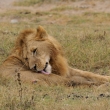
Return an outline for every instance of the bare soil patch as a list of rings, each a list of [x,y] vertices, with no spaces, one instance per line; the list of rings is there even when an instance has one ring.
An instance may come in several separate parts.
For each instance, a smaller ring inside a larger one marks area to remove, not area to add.
[[[36,5],[28,7],[24,6],[13,6],[13,2],[15,2],[18,0],[0,0],[0,13],[1,13],[5,11],[7,11],[7,9],[18,9],[16,10],[27,9],[33,11],[49,11],[57,7],[62,7],[60,6],[65,7],[63,6],[67,7],[71,7],[71,10],[69,9],[64,10],[63,13],[66,14],[83,14],[81,13],[89,11],[94,12],[102,12],[109,13],[110,11],[110,1],[108,0],[104,1],[106,0],[90,0],[92,1],[84,0],[78,0],[73,2],[69,1],[71,2],[67,2],[49,3],[51,4],[47,3],[43,3],[42,5]]]

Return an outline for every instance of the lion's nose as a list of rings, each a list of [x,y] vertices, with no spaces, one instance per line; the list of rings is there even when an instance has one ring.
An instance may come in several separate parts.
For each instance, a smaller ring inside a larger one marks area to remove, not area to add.
[[[36,63],[35,66],[31,69],[36,70],[37,68],[36,67]]]
[[[43,70],[46,71],[47,65],[48,67],[48,63],[47,61]]]
[[[46,62],[46,65],[48,65],[48,62]]]

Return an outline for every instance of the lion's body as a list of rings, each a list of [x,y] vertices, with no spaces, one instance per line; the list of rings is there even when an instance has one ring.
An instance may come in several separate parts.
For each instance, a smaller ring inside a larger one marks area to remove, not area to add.
[[[20,73],[20,77],[22,81],[26,81],[31,82],[36,81],[40,83],[55,84],[67,84],[71,85],[76,84],[85,84],[90,85],[94,84],[99,85],[108,82],[110,78],[109,76],[105,76],[99,75],[89,72],[83,71],[76,69],[71,68],[68,64],[63,52],[61,45],[52,37],[48,35],[46,31],[40,26],[39,26],[37,30],[26,30],[22,32],[19,36],[17,40],[14,48],[12,52],[9,56],[3,63],[0,68],[0,72],[2,77],[9,78],[15,77],[17,73]]]

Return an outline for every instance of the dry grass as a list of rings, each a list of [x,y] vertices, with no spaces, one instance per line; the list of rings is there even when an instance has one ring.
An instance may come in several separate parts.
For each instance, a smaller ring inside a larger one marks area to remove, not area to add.
[[[44,110],[68,110],[66,109],[73,110],[86,110],[84,109],[91,110],[96,109],[105,110],[109,110],[110,96],[109,91],[110,93],[110,89],[108,89],[108,92],[99,91],[94,90],[97,88],[83,87],[67,88],[63,86],[57,86],[51,87],[35,85],[28,85],[21,82],[21,86],[17,80],[16,81],[12,81],[8,80],[9,81],[4,80],[4,81],[2,80],[0,84],[0,89],[1,87],[0,94],[1,94],[0,96],[2,100],[0,100],[0,104],[1,110],[37,110],[35,109]]]
[[[58,39],[63,46],[64,50],[69,63],[72,67],[77,68],[84,70],[95,72],[100,74],[109,75],[110,65],[110,28],[109,24],[110,13],[101,13],[87,12],[80,15],[72,15],[63,14],[63,11],[67,10],[71,10],[73,9],[64,7],[60,8],[58,7],[53,10],[47,11],[37,11],[32,14],[32,10],[26,10],[22,9],[18,10],[10,10],[7,12],[1,14],[0,31],[0,65],[9,54],[19,32],[26,28],[35,28],[39,25],[43,25],[46,29],[48,33]],[[57,110],[110,110],[110,86],[105,85],[97,89],[97,87],[69,87],[65,87],[60,85],[51,87],[46,86],[42,86],[35,84],[27,84],[20,81],[18,76],[16,76],[15,80],[6,80],[3,78],[1,78],[0,83],[0,110]],[[10,21],[12,19],[18,19],[20,23],[11,24]],[[29,0],[25,3],[29,3],[29,5],[32,5]],[[56,11],[60,10],[59,13]],[[32,1],[35,2],[35,0]],[[37,2],[40,0],[36,1]]]

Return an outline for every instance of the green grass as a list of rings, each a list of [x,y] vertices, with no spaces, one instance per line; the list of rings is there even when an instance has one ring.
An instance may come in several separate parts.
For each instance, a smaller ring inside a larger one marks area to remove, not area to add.
[[[67,2],[68,0],[57,0],[59,1],[55,0],[22,0],[14,2],[14,5],[17,6],[33,6],[37,4],[50,3],[54,3],[63,2]],[[70,0],[69,1],[73,1],[74,2],[76,0]]]
[[[46,3],[57,2],[54,0],[20,0],[22,1],[14,2],[15,7],[16,6],[33,6],[37,4],[41,4]],[[59,0],[61,1],[63,0]]]
[[[69,63],[72,67],[77,68],[84,70],[95,72],[100,74],[109,75],[110,65],[110,25],[109,21],[110,15],[109,13],[101,13],[87,12],[80,15],[66,15],[62,12],[66,10],[72,10],[67,7],[63,7],[60,9],[57,6],[54,10],[37,12],[33,13],[29,9],[23,10],[25,9],[15,10],[10,10],[7,12],[0,14],[2,20],[7,19],[0,23],[0,65],[10,53],[16,39],[19,33],[23,30],[27,28],[37,28],[38,24],[44,26],[48,33],[56,38],[62,45],[64,49],[65,55],[67,58]],[[83,86],[73,87],[65,87],[61,85],[57,86],[50,86],[52,87],[41,85],[33,84],[29,84],[21,82],[21,87],[18,81],[14,80],[6,80],[2,77],[0,80],[0,110],[99,110],[110,110],[110,86],[103,86],[102,88],[96,89],[99,87],[87,87]],[[15,24],[10,24],[10,20],[14,18],[19,19],[19,22]],[[26,1],[30,4],[28,6],[32,4],[28,0]],[[60,10],[59,14],[56,9]],[[26,12],[30,12],[27,15]],[[23,6],[23,0],[22,4]]]
[[[34,5],[38,3],[41,3],[45,0],[23,0],[19,2],[15,2],[14,5],[17,6],[30,6]]]

